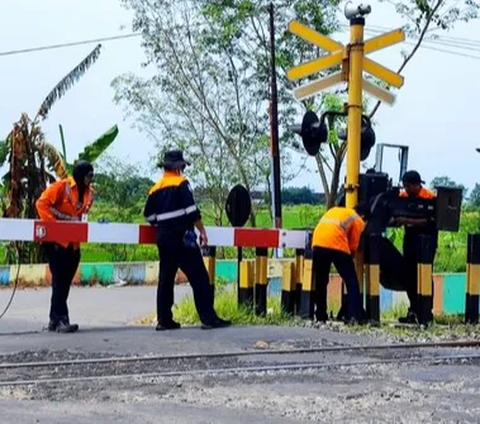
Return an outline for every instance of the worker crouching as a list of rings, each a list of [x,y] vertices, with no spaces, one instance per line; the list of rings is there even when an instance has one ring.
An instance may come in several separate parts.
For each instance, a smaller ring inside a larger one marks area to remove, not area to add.
[[[204,329],[230,326],[230,322],[219,318],[214,310],[212,288],[210,284],[208,272],[205,266],[194,229],[197,228],[200,234],[200,243],[204,246],[208,245],[207,235],[201,219],[200,211],[195,203],[189,183],[183,174],[184,169],[189,163],[185,161],[181,151],[171,151],[166,153],[163,161],[160,165],[165,171],[163,177],[151,188],[144,210],[144,215],[147,221],[157,229],[157,244],[160,260],[159,282],[157,292],[157,330],[170,330],[180,328],[180,324],[173,320],[172,309],[174,301],[174,285],[178,267],[184,272],[193,289],[195,305]]]
[[[42,221],[81,221],[90,209],[93,203],[93,194],[90,186],[93,180],[94,172],[92,165],[85,161],[78,161],[74,168],[73,176],[51,184],[42,194],[36,203],[37,213]],[[79,325],[70,323],[69,313],[67,302],[71,285],[78,268],[80,260],[80,245],[76,243],[43,243],[45,249],[52,277],[52,291],[48,330],[63,333],[70,333],[78,331]]]
[[[328,320],[327,309],[327,289],[332,262],[347,287],[348,297],[347,312],[345,316],[347,322],[351,324],[362,324],[366,322],[366,314],[363,308],[363,304],[353,257],[359,246],[361,236],[365,226],[364,221],[354,209],[343,207],[333,207],[325,213],[314,230],[312,242],[313,256],[313,265],[315,277],[316,305],[316,317],[318,321],[324,322]]]

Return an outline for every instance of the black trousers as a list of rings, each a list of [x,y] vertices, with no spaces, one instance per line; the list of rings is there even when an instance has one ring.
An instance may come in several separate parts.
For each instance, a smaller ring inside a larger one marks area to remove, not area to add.
[[[164,235],[164,236],[159,235],[157,242],[157,246],[159,251],[160,259],[159,282],[157,292],[157,317],[159,323],[167,323],[172,321],[172,309],[174,302],[174,291],[175,277],[179,267],[187,278],[193,290],[194,300],[196,308],[202,323],[211,323],[216,317],[213,305],[213,297],[208,272],[205,266],[201,252],[199,247],[186,247],[181,236]]]
[[[405,288],[410,304],[409,310],[417,314],[418,303],[417,288],[417,279],[419,259],[419,252],[420,240],[419,236],[408,234],[404,236],[403,251],[405,262],[405,267],[406,277]],[[429,255],[430,262],[433,264],[436,253],[437,245],[436,238],[432,235],[432,243]],[[432,294],[433,292],[433,278],[432,280]]]
[[[327,313],[327,288],[329,280],[329,276],[332,262],[340,276],[345,282],[347,288],[348,296],[347,317],[363,318],[363,304],[359,288],[359,284],[355,268],[354,260],[351,255],[337,250],[320,247],[314,247],[313,252],[313,265],[315,277],[315,290],[316,316],[318,320],[326,320],[328,316]]]
[[[50,312],[50,323],[55,324],[62,322],[69,324],[69,314],[67,301],[72,281],[78,268],[80,260],[80,249],[74,249],[70,246],[65,248],[55,243],[48,243],[45,248],[52,277],[52,290]]]

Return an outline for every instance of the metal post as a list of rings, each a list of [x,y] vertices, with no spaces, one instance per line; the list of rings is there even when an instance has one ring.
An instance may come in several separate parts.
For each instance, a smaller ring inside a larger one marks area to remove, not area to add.
[[[362,76],[364,52],[364,31],[365,19],[362,17],[354,17],[350,22],[351,28],[349,50],[349,81],[348,104],[348,127],[347,150],[347,171],[346,194],[346,206],[352,208],[356,206],[358,201],[358,187],[359,181],[360,159],[361,128],[362,124]]]
[[[269,5],[270,23],[270,41],[271,63],[271,88],[270,111],[271,135],[271,152],[273,168],[273,197],[272,202],[274,206],[274,228],[282,228],[281,191],[280,166],[279,141],[278,114],[278,98],[276,72],[275,41],[274,10],[273,2]]]
[[[256,248],[255,273],[255,311],[256,315],[261,316],[265,316],[267,311],[267,296],[268,274],[268,249],[262,248]]]

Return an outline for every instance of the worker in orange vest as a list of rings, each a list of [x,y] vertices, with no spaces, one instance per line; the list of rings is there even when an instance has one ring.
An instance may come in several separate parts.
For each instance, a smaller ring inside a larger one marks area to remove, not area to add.
[[[431,237],[432,243],[431,249],[429,253],[432,264],[436,253],[438,238],[438,231],[434,222],[423,219],[398,217],[396,220],[397,223],[405,226],[405,232],[403,242],[403,252],[406,265],[407,278],[405,284],[406,291],[410,302],[410,307],[407,316],[399,319],[400,323],[417,323],[417,284],[418,252],[419,240],[421,235],[427,235]],[[400,197],[409,198],[434,199],[436,194],[421,185],[425,183],[417,171],[412,170],[407,172],[402,176],[402,181],[404,188],[400,193]]]
[[[333,207],[324,214],[315,228],[312,241],[313,255],[313,263],[315,278],[316,304],[316,317],[318,321],[326,322],[328,318],[327,311],[327,288],[331,266],[333,264],[346,285],[348,294],[348,302],[346,320],[350,323],[364,324],[366,316],[360,292],[353,256],[359,247],[361,236],[365,226],[364,221],[357,212],[360,208],[353,209],[345,207]]]
[[[80,161],[75,164],[72,176],[53,183],[44,191],[36,203],[37,212],[41,220],[49,222],[56,221],[65,221],[70,222],[81,221],[89,211],[93,203],[93,193],[91,187],[94,175],[93,165],[85,161]],[[67,301],[72,281],[78,268],[80,260],[80,246],[76,243],[44,243],[52,278],[52,290],[49,325],[47,330],[62,333],[72,333],[78,331],[78,325],[70,323]]]

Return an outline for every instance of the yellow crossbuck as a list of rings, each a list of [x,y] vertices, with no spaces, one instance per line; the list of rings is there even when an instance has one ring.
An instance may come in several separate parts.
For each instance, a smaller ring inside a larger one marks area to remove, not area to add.
[[[289,25],[289,31],[294,34],[331,54],[294,67],[287,71],[287,78],[293,81],[309,76],[337,65],[342,65],[343,71],[309,83],[294,90],[294,95],[298,100],[302,100],[330,87],[347,80],[348,73],[345,68],[348,64],[348,47],[296,21],[292,21]],[[399,88],[403,85],[404,81],[403,77],[389,69],[364,56],[363,63],[363,70],[368,73],[382,80],[389,85]],[[364,55],[371,53],[404,41],[405,37],[404,30],[397,29],[365,41],[364,46]],[[386,90],[363,79],[362,88],[367,92],[382,101],[391,104],[395,101],[395,96]]]

